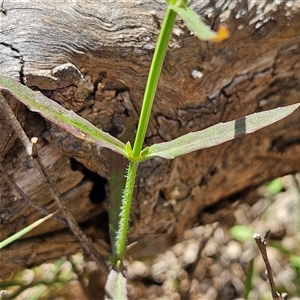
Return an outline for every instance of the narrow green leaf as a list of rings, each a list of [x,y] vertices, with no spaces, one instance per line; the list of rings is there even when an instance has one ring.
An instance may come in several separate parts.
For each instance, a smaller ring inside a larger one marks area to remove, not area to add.
[[[298,108],[300,104],[299,103],[284,107],[281,107],[263,112],[255,113],[239,119],[224,123],[220,123],[200,131],[192,132],[168,142],[165,142],[153,145],[149,147],[149,153],[144,157],[143,161],[157,156],[170,159],[198,150],[215,146],[220,144],[256,131],[260,129],[276,122],[284,118],[289,115]]]
[[[247,226],[241,225],[236,225],[230,228],[230,233],[234,239],[235,239],[240,242],[244,242],[248,240],[252,240],[253,238],[253,232],[251,228]]]
[[[53,213],[48,215],[47,216],[36,221],[18,232],[1,242],[0,243],[0,250],[2,249],[11,243],[18,239],[32,230],[48,219],[52,217],[57,211]]]
[[[126,287],[127,281],[122,272],[121,271],[112,269],[109,273],[106,283],[105,288],[107,295],[104,299],[111,299],[126,300],[128,299],[127,294],[127,289]]]
[[[37,112],[50,121],[56,124],[65,130],[77,137],[84,140],[115,151],[125,156],[125,144],[107,133],[102,131],[83,118],[79,116],[72,111],[67,110],[53,100],[49,99],[39,92],[36,92],[18,82],[4,76],[0,76],[0,89],[8,90],[8,92],[21,102],[25,104],[31,111]]]
[[[265,186],[267,190],[270,194],[275,195],[281,192],[283,189],[284,187],[281,178],[277,178],[267,183]]]
[[[215,32],[210,29],[204,22],[202,22],[198,15],[191,9],[187,6],[183,5],[177,5],[169,4],[168,6],[178,14],[185,23],[186,25],[189,29],[191,31],[196,35],[202,40],[205,40],[220,41],[229,37],[229,32],[226,26],[223,24],[219,27],[218,32]]]

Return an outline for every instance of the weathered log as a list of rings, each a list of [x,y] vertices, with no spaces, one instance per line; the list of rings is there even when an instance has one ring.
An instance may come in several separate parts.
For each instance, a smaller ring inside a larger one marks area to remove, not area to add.
[[[36,0],[25,2],[9,0],[2,3],[0,18],[0,74],[17,79],[31,88],[39,90],[65,107],[73,110],[102,129],[117,136],[122,130],[122,122],[127,115],[137,124],[147,74],[165,7],[164,3],[153,1],[75,1],[53,2]],[[145,144],[170,140],[190,131],[200,130],[217,123],[234,119],[254,112],[299,102],[300,88],[300,8],[299,1],[278,5],[272,2],[263,1],[257,6],[246,0],[238,4],[231,1],[194,1],[192,6],[214,30],[224,20],[231,31],[231,38],[218,44],[200,41],[178,19],[166,58]],[[180,240],[185,230],[195,225],[215,221],[226,222],[238,201],[252,201],[245,196],[268,179],[300,171],[300,110],[286,119],[246,137],[215,147],[195,152],[170,161],[157,158],[140,165],[129,242],[139,241],[127,254],[135,257],[150,256],[163,250]],[[61,194],[65,195],[75,216],[101,253],[108,256],[108,193],[113,187],[108,187],[110,152],[80,141],[26,109],[14,99],[6,95],[8,100],[29,137],[36,136],[40,138],[39,151]],[[50,220],[19,241],[0,251],[1,259],[0,274],[72,253],[82,247],[70,231],[55,220]],[[0,146],[1,160],[7,173],[31,198],[51,211],[57,208],[39,173],[34,169],[21,144],[0,113],[0,123],[2,142]],[[0,224],[1,240],[9,236],[42,216],[40,212],[30,206],[0,175]],[[94,196],[94,188],[100,188],[98,195]]]

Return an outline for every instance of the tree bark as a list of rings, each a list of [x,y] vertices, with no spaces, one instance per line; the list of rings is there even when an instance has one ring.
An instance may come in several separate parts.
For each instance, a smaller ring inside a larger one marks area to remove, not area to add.
[[[165,7],[164,1],[63,1],[53,2],[36,0],[25,2],[7,0],[2,2],[0,18],[0,73],[20,81],[33,89],[39,90],[65,107],[73,110],[100,128],[117,136],[122,132],[124,120],[128,117],[137,125],[146,80]],[[217,123],[235,119],[251,113],[299,102],[300,86],[300,8],[299,0],[280,5],[270,2],[252,6],[252,1],[243,1],[235,5],[230,1],[193,1],[192,6],[215,31],[220,23],[225,21],[231,32],[230,38],[220,43],[203,42],[189,32],[181,20],[177,21],[160,80],[146,141],[146,145],[170,140],[191,131],[197,131]],[[236,203],[256,201],[251,192],[263,183],[273,178],[300,171],[300,109],[283,120],[248,136],[214,147],[195,152],[169,161],[157,158],[142,164],[139,169],[129,242],[138,241],[127,253],[133,257],[151,256],[166,249],[181,239],[185,230],[199,224],[214,222],[230,223]],[[55,181],[60,193],[65,196],[75,217],[103,255],[109,256],[108,197],[111,188],[108,184],[110,152],[81,141],[28,110],[7,94],[8,101],[29,137],[39,136],[39,152],[46,167]],[[21,239],[1,251],[1,274],[26,266],[34,265],[77,251],[81,245],[67,228],[52,219]],[[1,161],[10,177],[24,192],[41,205],[52,211],[58,209],[51,195],[18,139],[0,113],[0,121],[2,141],[0,147]],[[0,178],[0,231],[2,240],[40,218],[42,214],[27,203],[7,182],[2,174]]]

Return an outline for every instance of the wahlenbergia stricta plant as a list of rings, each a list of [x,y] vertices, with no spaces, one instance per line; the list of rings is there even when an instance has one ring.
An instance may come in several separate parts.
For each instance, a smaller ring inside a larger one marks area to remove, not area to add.
[[[228,37],[228,32],[225,26],[220,26],[217,32],[211,31],[187,5],[187,0],[167,0],[167,8],[150,69],[135,139],[133,147],[130,142],[124,143],[107,133],[102,131],[74,113],[65,109],[55,102],[42,95],[10,79],[0,76],[0,89],[7,90],[16,98],[27,106],[30,110],[38,112],[47,119],[81,139],[110,149],[125,157],[128,161],[128,166],[126,174],[126,183],[120,203],[121,207],[117,225],[115,220],[110,220],[112,239],[113,254],[111,261],[113,268],[108,276],[107,287],[108,297],[115,299],[127,299],[126,292],[126,280],[122,273],[122,262],[125,254],[131,206],[137,170],[139,164],[156,156],[171,159],[201,149],[217,145],[252,132],[271,124],[286,117],[299,107],[299,103],[292,105],[250,115],[237,120],[218,124],[201,131],[189,133],[174,140],[153,145],[149,147],[143,148],[146,133],[158,82],[164,59],[177,14],[181,17],[186,24],[200,39],[212,41],[220,41]]]

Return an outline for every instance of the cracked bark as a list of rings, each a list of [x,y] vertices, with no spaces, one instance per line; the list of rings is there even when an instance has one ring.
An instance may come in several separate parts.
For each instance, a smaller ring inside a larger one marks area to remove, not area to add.
[[[121,132],[123,119],[128,115],[136,123],[151,58],[165,6],[153,1],[76,2],[68,1],[55,5],[45,1],[33,1],[22,3],[10,0],[3,3],[0,15],[0,73],[19,80],[83,116],[97,126],[115,135]],[[218,44],[199,41],[178,20],[164,67],[146,141],[147,145],[175,138],[183,134],[259,111],[299,102],[300,55],[300,21],[299,2],[295,1],[292,7],[262,2],[259,7],[243,0],[236,8],[228,8],[226,2],[218,9],[210,3],[205,5],[193,0],[193,6],[215,30],[220,21],[225,20],[232,33],[230,39]],[[127,254],[134,257],[149,256],[164,250],[181,238],[185,230],[197,224],[219,221],[228,224],[232,221],[231,213],[238,202],[255,202],[252,191],[263,182],[282,175],[300,171],[300,137],[299,122],[300,114],[299,110],[286,119],[249,136],[208,149],[203,150],[169,161],[157,158],[141,165],[132,217],[132,228],[128,243],[139,241]],[[10,104],[29,137],[37,136],[43,139],[39,152],[59,191],[68,200],[75,217],[103,255],[109,254],[107,216],[109,187],[106,182],[109,177],[109,151],[85,144],[27,110],[10,96],[6,95]],[[81,246],[68,230],[53,219],[1,252],[1,274],[78,251]],[[4,122],[0,112],[2,139],[0,149],[2,164],[13,179],[30,197],[53,212],[56,208],[54,201],[9,125]],[[0,230],[2,239],[40,218],[41,214],[27,204],[0,176]],[[98,199],[92,195],[95,180],[86,174],[88,169],[101,178],[102,194]]]

